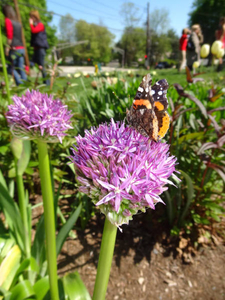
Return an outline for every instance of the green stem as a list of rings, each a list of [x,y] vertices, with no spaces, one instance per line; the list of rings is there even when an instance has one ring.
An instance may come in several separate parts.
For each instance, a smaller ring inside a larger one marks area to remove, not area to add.
[[[17,171],[17,160],[16,162],[16,177],[18,196],[19,206],[20,212],[24,227],[25,231],[25,246],[26,258],[29,258],[30,256],[30,242],[29,231],[28,222],[27,209],[27,205],[24,191],[24,187],[22,175],[19,175]]]
[[[114,225],[106,218],[105,221],[103,233],[101,246],[99,258],[96,278],[93,296],[93,300],[105,300],[105,297],[110,274],[110,272],[115,244],[117,231],[117,227]]]
[[[56,248],[55,225],[55,219],[54,204],[53,191],[51,181],[49,162],[49,158],[47,148],[47,144],[37,140],[38,147],[39,165],[39,170],[40,174],[42,195],[43,199],[44,213],[45,227],[46,241],[46,245],[48,268],[49,278],[51,298],[53,300],[59,300],[58,286],[57,277],[57,263]]]
[[[10,104],[11,101],[9,87],[8,77],[6,68],[6,64],[4,51],[2,39],[1,22],[0,24],[0,51],[2,63],[4,77],[5,79],[5,84],[7,95],[7,97]]]

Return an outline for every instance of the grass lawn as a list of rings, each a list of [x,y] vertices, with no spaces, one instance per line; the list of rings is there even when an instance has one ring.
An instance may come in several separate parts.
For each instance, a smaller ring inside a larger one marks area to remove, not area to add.
[[[90,93],[94,90],[91,85],[92,81],[102,81],[102,77],[96,77],[92,76],[88,78],[84,77],[75,78],[72,76],[71,78],[63,77],[57,78],[53,88],[55,92],[59,89],[66,86],[68,81],[72,84],[69,87],[71,94],[71,92],[79,96],[85,92]],[[169,69],[157,70],[151,69],[150,72],[153,78],[153,83],[158,80],[165,78],[170,85],[177,83],[181,84],[183,87],[187,85],[186,73],[184,69],[180,74],[177,69]],[[205,82],[211,83],[215,85],[219,85],[222,88],[225,84],[225,70],[219,73],[215,71],[217,67],[200,67],[198,71],[200,73],[197,77],[205,78]],[[134,77],[127,76],[127,73],[118,72],[109,76],[114,77],[120,76],[127,80],[128,82],[132,81]],[[141,81],[142,76],[143,76],[149,72],[143,69],[135,70],[135,74],[137,74],[141,77],[139,78],[136,79]],[[103,74],[104,77],[104,71]]]

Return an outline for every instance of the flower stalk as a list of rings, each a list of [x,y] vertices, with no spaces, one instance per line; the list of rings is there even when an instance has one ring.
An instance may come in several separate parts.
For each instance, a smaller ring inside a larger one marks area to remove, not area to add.
[[[23,179],[21,174],[18,174],[17,159],[15,159],[16,171],[16,179],[18,195],[19,206],[20,212],[24,227],[25,233],[25,242],[24,240],[25,246],[25,254],[26,258],[29,258],[30,256],[30,241],[29,232],[28,221],[27,208],[27,204],[25,196],[24,189]]]
[[[5,81],[5,85],[7,94],[7,96],[9,103],[11,102],[9,86],[8,77],[6,68],[6,64],[4,51],[2,39],[1,22],[0,24],[0,51],[2,63],[4,77]]]
[[[93,296],[93,300],[104,300],[106,294],[110,273],[115,244],[117,231],[117,226],[112,224],[106,217],[103,232],[100,252],[98,264],[97,273],[94,290]]]
[[[41,141],[37,140],[38,150],[39,164],[39,168],[41,183],[41,187],[43,199],[44,213],[45,226],[46,242],[46,247],[48,267],[49,278],[51,298],[55,300],[59,300],[58,286],[57,277],[57,261],[56,248],[55,225],[55,219],[54,204],[53,191],[51,181],[50,171],[49,164],[49,158],[47,148],[47,144]]]

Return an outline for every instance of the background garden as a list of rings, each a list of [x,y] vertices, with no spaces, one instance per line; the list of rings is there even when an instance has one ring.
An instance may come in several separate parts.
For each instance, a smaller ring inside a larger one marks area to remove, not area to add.
[[[225,72],[216,72],[216,65],[200,66],[197,75],[192,77],[192,83],[185,72],[179,73],[176,68],[157,70],[150,64],[150,70],[145,70],[142,65],[137,68],[90,74],[78,71],[63,76],[61,68],[62,60],[48,60],[48,73],[51,80],[50,86],[44,85],[38,68],[34,67],[28,81],[16,87],[12,77],[6,76],[4,56],[2,51],[2,69],[0,75],[0,250],[0,299],[14,300],[31,299],[50,299],[49,282],[46,251],[43,202],[40,178],[40,160],[36,141],[14,139],[5,117],[14,95],[21,96],[28,90],[38,90],[60,100],[73,113],[71,126],[62,142],[48,143],[49,163],[53,195],[56,236],[56,249],[58,268],[59,299],[89,299],[93,292],[104,221],[104,216],[85,194],[79,191],[75,175],[74,165],[70,163],[71,148],[76,143],[75,136],[84,136],[86,130],[112,120],[123,121],[144,75],[151,73],[153,83],[164,78],[170,83],[167,95],[169,103],[168,113],[171,119],[170,128],[164,139],[170,146],[170,153],[177,158],[180,182],[175,182],[176,187],[171,185],[161,196],[166,205],[158,204],[155,211],[148,209],[145,214],[139,212],[129,224],[122,226],[122,232],[118,231],[114,256],[106,299],[181,299],[225,299],[225,286],[223,281],[224,269],[224,199],[225,163],[224,154],[225,132]],[[77,48],[74,57],[78,61],[77,55],[86,49]],[[203,1],[198,8],[208,10]],[[101,57],[94,56],[91,63],[99,61]],[[130,61],[138,60],[139,54],[135,56]],[[176,65],[176,57],[169,61]],[[127,55],[127,66],[129,66],[129,57]],[[193,11],[192,20],[196,17]],[[91,51],[84,60],[91,55]]]

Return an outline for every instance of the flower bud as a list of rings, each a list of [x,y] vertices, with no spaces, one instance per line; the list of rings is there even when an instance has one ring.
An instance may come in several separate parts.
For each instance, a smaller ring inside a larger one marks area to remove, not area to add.
[[[193,64],[193,68],[195,68],[195,69],[199,67],[200,65],[199,61],[195,61]]]
[[[210,50],[210,45],[209,44],[205,44],[203,45],[202,45],[200,54],[202,58],[206,58],[209,54]]]
[[[217,55],[217,53],[223,46],[222,42],[218,40],[216,41],[212,44],[211,51],[212,54]]]

